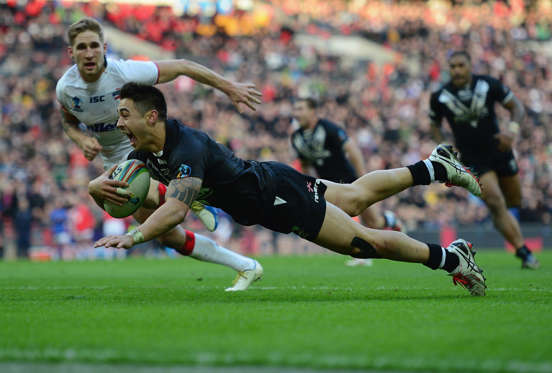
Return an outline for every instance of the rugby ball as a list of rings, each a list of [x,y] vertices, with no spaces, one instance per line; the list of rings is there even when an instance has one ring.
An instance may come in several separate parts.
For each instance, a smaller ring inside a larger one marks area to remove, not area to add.
[[[150,183],[150,175],[144,163],[139,160],[134,159],[121,162],[110,176],[110,179],[127,182],[129,187],[121,189],[128,193],[129,197],[128,201],[122,205],[116,205],[108,201],[104,201],[104,210],[113,217],[118,218],[126,217],[133,214],[144,202],[148,194]]]

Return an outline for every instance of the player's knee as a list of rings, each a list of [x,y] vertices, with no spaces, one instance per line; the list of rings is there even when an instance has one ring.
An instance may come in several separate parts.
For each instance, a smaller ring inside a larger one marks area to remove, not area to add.
[[[346,205],[347,210],[345,211],[351,216],[356,216],[361,215],[364,211],[368,207],[365,201],[365,197],[362,189],[355,185],[351,185],[348,189]]]

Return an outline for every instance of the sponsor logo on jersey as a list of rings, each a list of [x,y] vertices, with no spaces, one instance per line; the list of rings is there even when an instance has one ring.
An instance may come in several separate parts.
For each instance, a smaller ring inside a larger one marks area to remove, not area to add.
[[[179,167],[176,177],[178,179],[184,178],[190,176],[191,174],[191,167],[185,164],[181,164]]]
[[[83,110],[81,106],[81,100],[79,97],[75,96],[73,98],[72,96],[72,101],[73,105],[72,109],[77,112],[83,112]]]
[[[90,103],[96,103],[105,102],[105,95],[100,95],[98,96],[91,96],[89,102]]]
[[[98,123],[87,127],[92,131],[95,132],[105,132],[112,131],[116,129],[116,123]]]

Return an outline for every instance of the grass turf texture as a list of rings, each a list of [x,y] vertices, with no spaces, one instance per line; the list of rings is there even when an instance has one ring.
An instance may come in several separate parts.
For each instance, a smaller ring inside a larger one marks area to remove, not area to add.
[[[359,368],[443,372],[552,372],[552,252],[539,254],[542,266],[538,271],[521,270],[519,261],[504,252],[481,251],[476,257],[485,270],[488,286],[486,297],[472,297],[461,287],[455,287],[443,271],[432,271],[420,265],[376,260],[373,267],[345,267],[345,256],[331,255],[304,257],[268,257],[260,259],[265,269],[265,278],[243,293],[224,293],[234,275],[232,270],[187,259],[169,260],[134,259],[114,262],[62,262],[48,263],[0,262],[0,361],[76,361],[97,363],[285,366],[327,368]]]

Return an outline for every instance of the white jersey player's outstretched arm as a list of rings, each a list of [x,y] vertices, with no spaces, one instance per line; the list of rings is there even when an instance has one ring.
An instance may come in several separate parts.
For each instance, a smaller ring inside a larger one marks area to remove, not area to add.
[[[83,152],[87,160],[92,161],[102,149],[102,148],[97,139],[80,130],[79,125],[80,121],[74,116],[61,104],[62,118],[62,123],[64,131],[68,136]]]
[[[241,112],[240,104],[246,104],[251,110],[256,110],[256,105],[261,103],[262,94],[255,87],[254,83],[239,83],[231,82],[212,70],[202,65],[185,59],[176,60],[156,61],[159,71],[159,76],[158,83],[163,83],[171,81],[181,75],[185,75],[199,82],[215,88],[225,93],[240,112]]]

